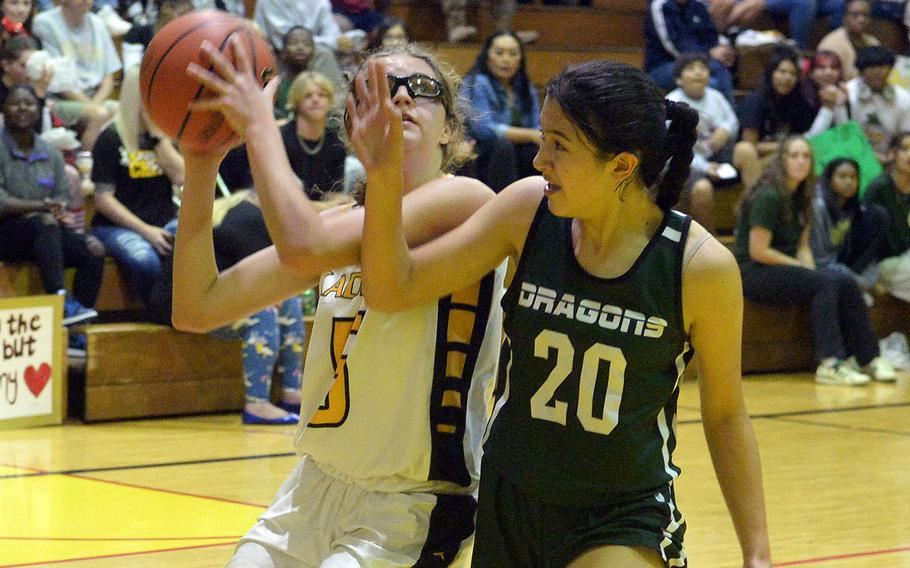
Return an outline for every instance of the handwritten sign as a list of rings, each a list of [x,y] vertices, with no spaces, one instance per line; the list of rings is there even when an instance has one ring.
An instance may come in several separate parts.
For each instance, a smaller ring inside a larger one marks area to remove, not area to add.
[[[62,378],[65,374],[63,354],[63,335],[61,331],[62,296],[53,295],[0,299],[0,428],[60,423],[62,419]]]

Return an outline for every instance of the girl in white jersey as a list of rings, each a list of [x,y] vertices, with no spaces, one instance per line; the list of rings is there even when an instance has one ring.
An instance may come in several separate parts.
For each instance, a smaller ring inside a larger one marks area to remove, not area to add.
[[[196,107],[220,112],[246,140],[253,176],[274,246],[245,259],[220,275],[215,268],[211,231],[212,188],[223,151],[186,155],[187,173],[175,250],[174,285],[174,325],[196,332],[213,328],[319,283],[320,296],[302,383],[301,425],[294,444],[302,459],[258,522],[242,539],[229,566],[434,566],[465,566],[472,541],[480,443],[488,414],[485,404],[492,386],[501,324],[499,302],[504,270],[493,270],[444,298],[435,298],[394,314],[375,311],[364,304],[359,265],[363,215],[359,206],[317,214],[290,170],[272,114],[273,81],[264,91],[258,88],[244,49],[232,42],[238,63],[236,68],[209,45],[203,47],[215,71],[191,64],[187,73],[219,96]],[[428,54],[410,45],[382,51],[370,57],[384,63],[392,101],[405,120],[402,154],[403,213],[408,242],[417,245],[454,228],[492,197],[492,192],[478,181],[444,175],[460,137],[461,118],[457,114],[454,82]]]
[[[699,353],[700,400],[706,438],[748,568],[769,568],[770,558],[758,451],[740,387],[742,295],[739,273],[732,255],[702,228],[672,209],[689,172],[698,114],[686,106],[664,100],[659,88],[638,69],[614,62],[594,61],[567,68],[549,82],[541,115],[542,143],[534,165],[544,176],[522,179],[498,194],[461,226],[424,246],[409,250],[400,209],[403,118],[389,98],[382,62],[370,62],[369,82],[358,81],[358,99],[348,98],[347,113],[355,118],[351,138],[372,183],[367,197],[362,260],[367,301],[384,310],[404,310],[463,286],[511,256],[518,268],[503,302],[505,327],[496,410],[484,452],[472,568],[685,567],[684,520],[675,505],[674,479],[681,473],[672,461],[679,382],[693,351]]]

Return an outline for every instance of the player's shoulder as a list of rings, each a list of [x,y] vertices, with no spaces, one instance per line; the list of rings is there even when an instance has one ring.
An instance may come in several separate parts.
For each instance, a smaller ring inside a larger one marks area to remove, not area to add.
[[[683,271],[684,279],[709,285],[715,279],[720,278],[724,280],[734,276],[739,278],[739,268],[731,251],[700,224],[693,220],[690,225],[683,258]]]

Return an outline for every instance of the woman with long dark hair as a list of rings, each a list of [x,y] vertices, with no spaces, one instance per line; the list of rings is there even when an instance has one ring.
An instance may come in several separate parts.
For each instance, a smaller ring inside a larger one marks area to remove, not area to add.
[[[741,141],[735,145],[733,162],[740,173],[745,189],[751,190],[765,166],[777,150],[782,140],[791,135],[803,134],[811,128],[816,113],[802,95],[800,85],[800,63],[798,54],[788,47],[779,47],[766,66],[761,83],[743,102],[738,109],[741,128]]]
[[[793,136],[783,141],[758,184],[751,190],[744,193],[739,204],[734,251],[742,273],[744,297],[754,302],[772,304],[797,304],[809,307],[817,362],[816,381],[822,384],[851,386],[869,383],[871,375],[878,380],[894,381],[894,370],[879,355],[878,342],[860,289],[853,277],[840,271],[817,267],[809,242],[815,190],[812,148],[803,137]]]
[[[500,193],[459,227],[425,245],[409,251],[400,214],[402,187],[395,174],[402,167],[393,157],[401,144],[402,120],[390,104],[381,67],[371,73],[370,83],[380,85],[347,105],[355,117],[352,138],[369,177],[385,181],[368,188],[362,262],[367,303],[380,310],[395,312],[451,292],[508,258],[517,269],[503,300],[504,336],[493,421],[485,444],[473,568],[621,566],[625,568],[687,566],[683,542],[685,523],[676,505],[674,482],[680,472],[672,457],[676,442],[673,427],[681,377],[695,350],[700,353],[701,406],[708,446],[742,546],[745,567],[770,567],[759,456],[740,386],[742,296],[739,272],[729,251],[689,217],[672,210],[688,177],[699,115],[685,105],[664,100],[662,92],[641,70],[616,62],[594,61],[565,69],[549,83],[541,115],[542,143],[534,164],[543,175],[522,179]],[[367,135],[387,132],[381,141]]]
[[[497,192],[513,181],[536,173],[532,162],[538,148],[539,136],[539,99],[528,75],[524,46],[512,31],[499,31],[488,37],[464,81],[463,92],[473,108],[468,121],[469,136],[475,140],[477,177]]]

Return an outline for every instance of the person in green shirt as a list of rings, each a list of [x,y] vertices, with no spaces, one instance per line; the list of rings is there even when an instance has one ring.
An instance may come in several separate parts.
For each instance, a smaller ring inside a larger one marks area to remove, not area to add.
[[[893,295],[910,302],[910,241],[910,132],[902,132],[893,139],[890,151],[892,158],[888,169],[870,183],[863,196],[863,202],[867,204],[878,204],[886,210],[888,219],[885,225],[881,255],[882,260],[879,264],[879,280]]]
[[[802,136],[794,136],[786,139],[754,188],[744,193],[739,205],[734,252],[742,272],[744,297],[751,301],[769,304],[797,304],[809,307],[817,362],[816,381],[822,384],[845,385],[861,385],[870,382],[870,375],[880,381],[895,381],[894,369],[880,356],[877,339],[861,292],[855,280],[843,272],[816,267],[809,243],[815,183],[812,148]]]

